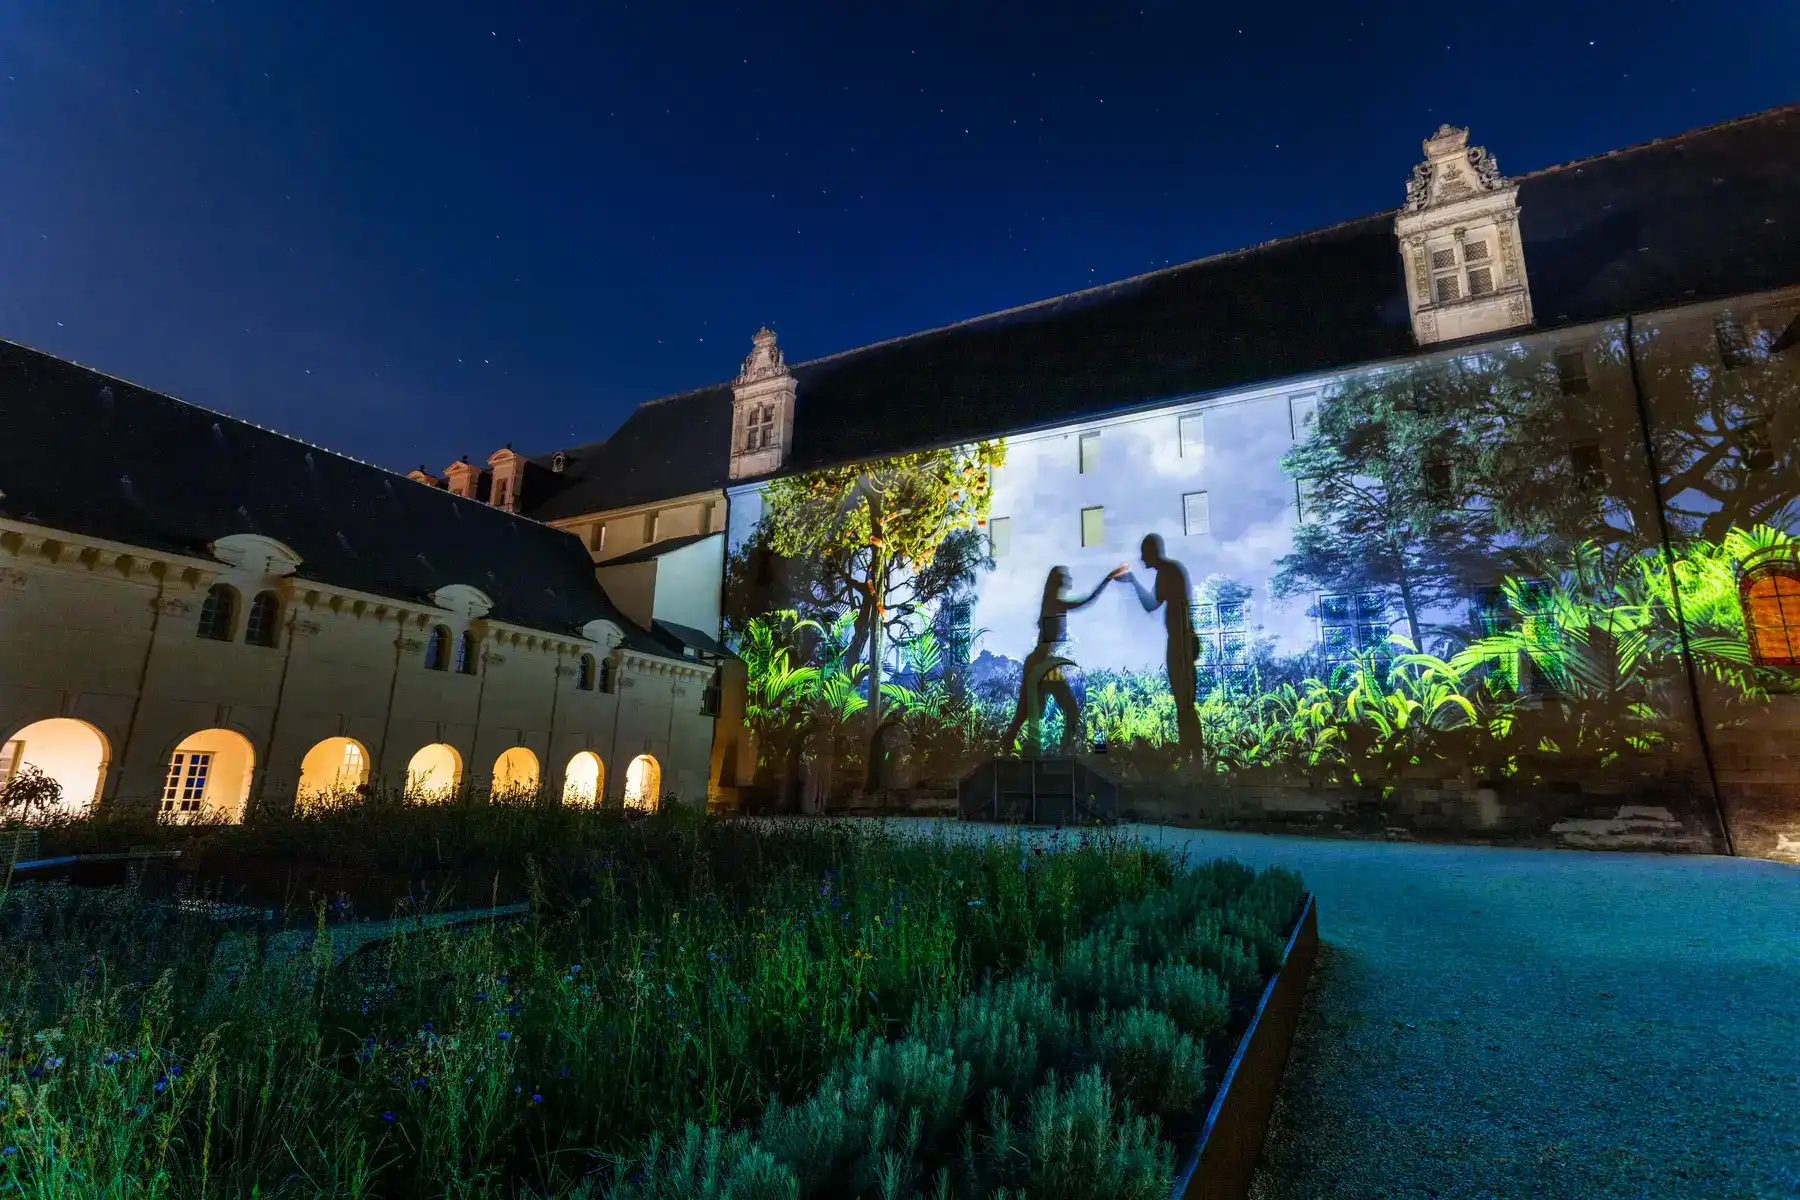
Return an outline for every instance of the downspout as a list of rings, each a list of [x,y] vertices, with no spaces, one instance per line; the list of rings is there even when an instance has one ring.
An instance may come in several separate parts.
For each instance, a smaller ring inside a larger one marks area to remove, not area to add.
[[[1626,317],[1626,339],[1633,391],[1647,463],[1650,469],[1663,560],[1670,586],[1693,718],[1721,839],[1728,855],[1736,855],[1735,845],[1724,813],[1715,760],[1706,724],[1674,560],[1672,534],[1662,487],[1663,474],[1654,446],[1650,416],[1642,384],[1635,334],[1635,317]]]
[[[385,762],[391,736],[391,726],[397,693],[397,685],[406,642],[406,616],[403,612],[397,621],[394,666],[384,719],[383,736],[373,779],[380,781],[385,780]]]
[[[552,756],[555,752],[556,716],[560,691],[560,673],[563,655],[563,647],[560,642],[556,644],[555,663],[552,674],[552,701],[550,709],[546,751],[546,769],[553,765]],[[560,800],[561,792],[551,793],[546,788],[540,796],[540,802],[548,804],[550,795],[554,793]],[[564,783],[566,789],[566,779]]]
[[[253,810],[260,810],[265,797],[272,763],[276,736],[285,699],[285,688],[288,678],[295,645],[298,639],[298,604],[290,603],[287,607],[287,644],[278,681],[275,709],[272,715],[268,738],[262,758],[263,766],[262,777],[257,789]]]
[[[119,787],[123,784],[126,766],[129,761],[129,751],[132,744],[148,678],[162,614],[166,588],[167,564],[159,564],[163,568],[157,575],[157,588],[152,604],[152,618],[146,650],[140,665],[134,697],[124,739],[119,751],[114,779],[114,799],[117,799]]]
[[[478,692],[471,746],[471,758],[475,756],[479,747],[481,723],[485,692],[485,684],[489,668],[487,663],[488,649],[488,638],[484,637],[480,640],[478,656],[476,660],[478,673]],[[493,782],[492,771],[487,776],[490,803],[492,798]],[[464,777],[466,782],[468,773],[465,769]]]

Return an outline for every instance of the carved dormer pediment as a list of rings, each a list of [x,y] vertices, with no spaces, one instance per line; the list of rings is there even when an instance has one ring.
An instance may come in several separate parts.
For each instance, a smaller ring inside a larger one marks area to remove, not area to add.
[[[1445,125],[1423,143],[1425,160],[1414,168],[1396,224],[1415,336],[1421,345],[1525,327],[1533,322],[1532,308],[1518,225],[1517,185],[1500,174],[1496,160],[1483,147],[1469,147],[1467,130]]]
[[[765,326],[754,335],[752,348],[733,383],[733,414],[730,476],[733,480],[777,472],[791,447],[797,383],[787,366],[773,331]]]

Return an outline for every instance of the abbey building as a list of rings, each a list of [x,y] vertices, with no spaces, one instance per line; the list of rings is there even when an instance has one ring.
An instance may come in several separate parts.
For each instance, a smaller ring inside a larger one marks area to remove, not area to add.
[[[210,737],[202,803],[291,802],[317,767],[332,778],[529,780],[552,795],[626,797],[632,764],[654,763],[661,793],[729,807],[742,801],[829,811],[882,796],[940,795],[992,756],[1026,752],[1015,718],[1122,781],[1145,818],[1322,824],[1800,856],[1800,485],[1793,448],[1800,402],[1800,111],[1790,107],[1515,177],[1470,132],[1447,125],[1425,140],[1396,210],[844,353],[789,362],[805,330],[756,331],[746,358],[715,385],[645,403],[603,441],[395,476],[15,348],[7,350],[0,402],[50,433],[110,447],[70,488],[56,446],[0,450],[0,615],[9,659],[0,704],[12,762],[46,761],[37,723],[73,720],[98,741],[94,797],[182,806],[200,732]],[[217,457],[197,493],[159,446]],[[1065,586],[1093,602],[1047,625],[1044,606]],[[1048,645],[1058,659],[1054,704],[1030,674]]]

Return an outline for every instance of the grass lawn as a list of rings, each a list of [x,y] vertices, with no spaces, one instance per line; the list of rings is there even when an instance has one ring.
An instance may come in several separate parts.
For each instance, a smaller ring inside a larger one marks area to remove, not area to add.
[[[1277,957],[1303,890],[1296,874],[1219,862],[1199,866],[1125,838],[1071,833],[1052,845],[903,838],[876,824],[716,822],[676,812],[653,818],[495,805],[467,807],[366,807],[215,829],[172,831],[83,823],[43,832],[43,853],[181,838],[183,870],[116,889],[14,883],[0,904],[0,1043],[6,1076],[0,1114],[0,1194],[30,1197],[446,1196],[795,1197],[1165,1197],[1237,1029]],[[223,926],[166,902],[171,894],[252,902],[291,927],[529,899],[529,917],[389,939],[333,964],[326,949],[288,969],[210,970]]]

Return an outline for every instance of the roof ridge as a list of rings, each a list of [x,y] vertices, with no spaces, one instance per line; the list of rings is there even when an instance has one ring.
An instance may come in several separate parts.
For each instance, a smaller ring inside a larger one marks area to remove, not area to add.
[[[1730,118],[1677,133],[1654,138],[1628,146],[1604,151],[1584,157],[1550,165],[1509,178],[1515,181],[1523,181],[1650,149],[1669,145],[1703,135],[1780,116],[1800,115],[1800,101]]]
[[[255,429],[311,450],[316,450],[419,486],[427,486],[405,474],[235,415],[173,395],[86,364],[10,338],[0,337],[0,346],[9,346],[75,368],[97,377],[190,409]],[[433,488],[445,495],[496,511],[503,511],[481,501],[458,495],[445,489]],[[529,521],[518,514],[507,514]]]

